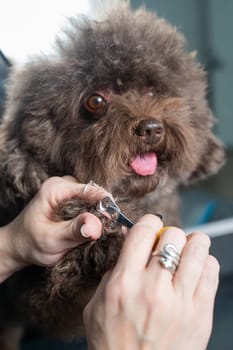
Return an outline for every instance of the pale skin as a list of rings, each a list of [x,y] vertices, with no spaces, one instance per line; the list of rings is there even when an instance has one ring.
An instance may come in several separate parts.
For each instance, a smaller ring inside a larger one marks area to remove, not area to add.
[[[166,243],[174,243],[181,255],[181,261],[178,269],[174,275],[160,265],[157,256],[151,256],[157,234],[163,224],[159,217],[151,215],[146,215],[138,221],[128,233],[120,257],[114,269],[105,274],[94,296],[86,307],[83,315],[89,350],[206,350],[212,327],[214,303],[218,283],[219,265],[216,259],[209,254],[210,241],[208,236],[197,232],[187,236],[180,228],[170,227],[165,230],[159,240],[156,249],[161,250]],[[86,240],[97,240],[101,234],[101,223],[98,218],[89,213],[82,214],[72,220],[64,221],[55,221],[52,214],[57,204],[74,196],[87,199],[101,199],[110,194],[103,189],[89,186],[87,191],[83,192],[85,184],[80,184],[72,177],[56,177],[46,180],[38,193],[19,216],[8,225],[0,228],[1,239],[0,244],[1,263],[0,268],[0,283],[25,266],[32,264],[43,265],[55,265],[71,249],[81,244]]]
[[[8,225],[0,228],[1,239],[0,242],[0,253],[1,257],[0,272],[0,283],[4,280],[18,270],[25,266],[33,264],[42,265],[55,265],[71,249],[77,246],[87,240],[95,240],[99,238],[101,234],[101,222],[93,215],[89,213],[84,213],[72,220],[64,221],[55,221],[52,216],[54,208],[61,202],[74,196],[78,196],[79,198],[92,199],[96,198],[100,199],[105,197],[110,194],[100,187],[99,189],[89,186],[87,191],[83,194],[84,184],[77,183],[75,179],[69,176],[61,178],[59,177],[54,177],[47,180],[42,186],[40,190],[19,216]]]
[[[86,307],[84,314],[84,320],[88,342],[88,350],[180,350],[203,350],[207,347],[212,327],[214,302],[218,283],[219,265],[215,258],[209,254],[210,239],[205,235],[200,233],[194,233],[186,237],[182,230],[174,227],[168,228],[162,235],[155,249],[161,250],[166,243],[174,243],[182,255],[179,268],[174,275],[159,264],[157,256],[151,257],[156,232],[161,228],[162,223],[158,217],[147,215],[139,220],[133,227],[128,235],[120,257],[113,271],[107,273],[100,284],[95,295]]]

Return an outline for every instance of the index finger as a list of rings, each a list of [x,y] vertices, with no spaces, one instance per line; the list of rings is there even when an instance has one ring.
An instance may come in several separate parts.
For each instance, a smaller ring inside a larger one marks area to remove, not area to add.
[[[87,184],[78,183],[75,179],[69,176],[64,177],[52,177],[48,179],[42,184],[41,189],[36,196],[40,196],[43,202],[43,207],[45,208],[49,207],[53,209],[55,207],[67,200],[70,200],[74,198],[78,198],[79,200],[83,200],[88,202],[91,204],[107,196],[111,196],[111,194],[101,187],[97,185],[95,186],[89,185],[88,191],[84,191],[85,187],[87,187]]]
[[[127,236],[115,269],[126,270],[130,273],[133,272],[137,272],[143,270],[146,266],[151,255],[152,248],[153,248],[156,237],[157,232],[162,228],[163,224],[160,218],[151,214],[147,214],[138,221],[130,230]]]

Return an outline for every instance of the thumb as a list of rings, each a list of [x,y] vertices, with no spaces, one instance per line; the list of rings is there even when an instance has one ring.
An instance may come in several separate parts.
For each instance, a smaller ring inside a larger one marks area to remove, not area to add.
[[[79,215],[75,218],[73,219],[71,223],[71,227],[72,239],[83,242],[87,240],[94,240],[98,239],[101,235],[102,231],[102,224],[100,220],[94,215],[90,213],[86,212]]]

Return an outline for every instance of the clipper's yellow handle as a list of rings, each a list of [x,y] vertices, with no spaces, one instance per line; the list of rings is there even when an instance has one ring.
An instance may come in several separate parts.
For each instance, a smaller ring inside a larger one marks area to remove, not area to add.
[[[164,231],[165,231],[171,226],[165,226],[163,227],[157,232],[154,244],[152,251],[154,250],[160,238]]]

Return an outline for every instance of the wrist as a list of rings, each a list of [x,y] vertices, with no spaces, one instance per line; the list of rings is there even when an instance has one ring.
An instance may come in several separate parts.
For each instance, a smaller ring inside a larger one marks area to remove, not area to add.
[[[7,279],[9,277],[17,271],[24,267],[26,265],[24,261],[21,259],[16,247],[16,232],[14,232],[14,225],[10,224],[3,227],[0,227],[0,258],[1,262],[0,267],[0,283]]]

